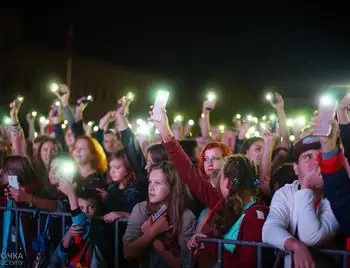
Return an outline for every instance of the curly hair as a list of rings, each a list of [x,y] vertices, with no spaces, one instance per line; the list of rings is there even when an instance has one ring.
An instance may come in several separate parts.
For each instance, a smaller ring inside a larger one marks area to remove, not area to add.
[[[228,195],[218,206],[211,222],[215,235],[220,237],[227,233],[232,226],[240,217],[243,211],[243,206],[242,193],[245,191],[250,191],[254,197],[257,190],[254,183],[257,178],[256,168],[253,162],[243,155],[237,154],[226,158],[221,171],[221,179],[228,178],[231,184]]]

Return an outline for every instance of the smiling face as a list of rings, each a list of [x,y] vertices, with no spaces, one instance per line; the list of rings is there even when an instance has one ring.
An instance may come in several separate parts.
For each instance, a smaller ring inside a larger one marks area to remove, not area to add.
[[[247,151],[247,156],[254,162],[256,166],[259,166],[260,164],[263,153],[263,149],[264,143],[262,140],[258,140],[251,145]]]

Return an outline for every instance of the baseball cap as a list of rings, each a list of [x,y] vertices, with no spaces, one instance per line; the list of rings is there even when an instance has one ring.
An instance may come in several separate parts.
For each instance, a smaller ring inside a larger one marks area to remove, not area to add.
[[[321,144],[319,140],[319,139],[314,136],[308,135],[310,136],[305,137],[296,143],[294,147],[293,158],[293,162],[297,162],[301,154],[309,150],[317,150],[321,149]]]

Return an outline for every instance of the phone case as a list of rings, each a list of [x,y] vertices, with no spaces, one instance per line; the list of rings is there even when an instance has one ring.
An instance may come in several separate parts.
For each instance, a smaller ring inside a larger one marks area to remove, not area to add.
[[[327,106],[319,106],[318,112],[319,114],[319,124],[316,128],[313,134],[316,136],[329,136],[331,133],[332,127],[330,123],[329,125],[329,121],[333,120],[335,116],[337,106],[336,102],[335,104]]]
[[[155,121],[160,121],[161,119],[161,110],[163,106],[165,108],[167,104],[169,93],[167,93],[166,96],[162,95],[163,96],[158,95],[155,101],[153,109],[153,112],[151,116],[151,119]]]
[[[155,221],[167,210],[167,206],[165,205],[164,205],[153,215],[152,216],[152,220]]]
[[[19,188],[18,177],[16,176],[10,176],[9,174],[8,178],[8,182],[11,187],[17,190],[19,190]]]

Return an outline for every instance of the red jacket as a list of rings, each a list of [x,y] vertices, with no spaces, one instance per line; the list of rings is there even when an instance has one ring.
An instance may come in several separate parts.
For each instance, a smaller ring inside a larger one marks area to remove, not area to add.
[[[211,209],[215,208],[217,203],[221,201],[222,195],[209,182],[204,174],[199,169],[194,166],[189,158],[175,139],[173,139],[166,143],[162,143],[176,167],[180,177],[183,181],[190,189],[207,207]],[[256,204],[248,209],[245,213],[238,236],[238,240],[258,242],[262,242],[262,228],[266,218],[268,211],[267,207]],[[252,268],[257,266],[257,250],[255,247],[237,246],[235,251],[232,253],[226,250],[223,251],[223,267],[233,267]],[[210,243],[207,247],[216,257],[217,244]]]

